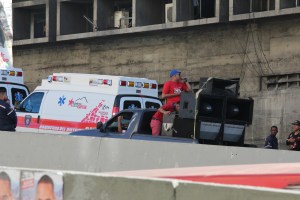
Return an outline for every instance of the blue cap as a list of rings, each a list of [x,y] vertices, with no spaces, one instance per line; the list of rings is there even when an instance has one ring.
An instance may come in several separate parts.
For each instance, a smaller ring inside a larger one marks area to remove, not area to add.
[[[172,71],[171,69],[170,76],[170,77],[174,76],[174,75],[182,73],[181,72],[181,71],[174,69]]]

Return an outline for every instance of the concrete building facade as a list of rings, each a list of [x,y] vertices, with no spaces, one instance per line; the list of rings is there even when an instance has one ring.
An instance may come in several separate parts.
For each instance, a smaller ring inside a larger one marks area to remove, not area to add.
[[[238,79],[241,85],[240,92],[242,97],[251,97],[255,99],[253,124],[247,128],[246,141],[261,145],[268,134],[271,125],[277,125],[279,129],[278,136],[282,144],[290,131],[290,123],[296,119],[300,119],[300,110],[297,104],[300,93],[300,48],[298,44],[300,37],[300,0],[201,0],[197,1],[177,0],[61,0],[39,0],[31,1],[13,0],[14,38],[14,65],[23,68],[25,76],[25,81],[32,91],[45,77],[54,72],[69,72],[105,74],[144,77],[156,79],[162,85],[168,78],[169,71],[174,68],[182,70],[183,76],[187,77],[195,89],[199,87],[199,80],[203,77],[215,77],[233,79]]]

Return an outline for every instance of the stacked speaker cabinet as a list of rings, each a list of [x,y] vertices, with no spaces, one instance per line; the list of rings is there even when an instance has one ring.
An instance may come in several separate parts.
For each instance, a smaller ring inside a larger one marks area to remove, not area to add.
[[[237,144],[242,145],[244,144],[244,138],[246,125],[248,125],[252,123],[253,113],[253,107],[254,103],[253,99],[247,99],[235,98],[227,97],[226,100],[226,111],[224,123],[223,141],[226,142],[233,144]]]
[[[253,110],[253,106],[254,102],[253,99],[245,99],[228,97],[226,99],[226,112],[225,121],[240,124],[251,124],[252,122]]]
[[[181,118],[176,118],[174,119],[173,130],[173,137],[188,138],[194,138],[195,119]]]
[[[175,137],[188,138],[194,138],[195,118],[196,112],[196,95],[193,93],[182,93],[181,95],[180,102],[180,106],[179,115],[178,117],[174,119],[173,132],[173,136]]]
[[[197,108],[196,108],[198,112],[197,114],[196,121],[195,137],[202,143],[219,143],[222,131],[222,124],[224,117],[224,113],[225,101],[224,96],[206,94],[202,94],[200,93],[197,100]]]
[[[239,89],[239,85],[238,81],[231,80],[227,80],[214,78],[208,78],[208,80],[203,84],[201,93],[204,94],[216,95],[227,96],[231,96],[236,97],[240,94],[238,94]]]
[[[196,94],[194,93],[182,93],[180,97],[180,105],[179,118],[191,119],[195,119],[196,111]]]
[[[174,119],[174,127],[173,136],[180,137],[192,137],[198,139],[200,143],[226,144],[239,146],[243,145],[246,125],[252,123],[253,107],[254,103],[252,99],[243,99],[238,97],[239,85],[237,81],[209,78],[206,82],[196,94],[192,93],[183,93],[181,96],[179,117]]]

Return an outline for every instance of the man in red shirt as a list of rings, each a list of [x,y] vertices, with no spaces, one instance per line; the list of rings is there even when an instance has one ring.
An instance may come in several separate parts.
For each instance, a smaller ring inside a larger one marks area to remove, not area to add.
[[[174,103],[180,101],[180,94],[185,91],[188,92],[189,92],[191,91],[191,87],[189,83],[188,83],[186,79],[182,79],[181,76],[181,71],[174,69],[170,72],[170,80],[165,83],[163,87],[162,94],[162,98],[165,99],[166,99],[166,103]]]
[[[163,119],[163,115],[168,115],[173,112],[175,111],[178,112],[180,108],[180,102],[175,102],[177,103],[170,103],[166,104],[159,108],[157,112],[153,115],[150,125],[152,130],[152,136],[156,136],[160,135],[161,131],[162,123]]]

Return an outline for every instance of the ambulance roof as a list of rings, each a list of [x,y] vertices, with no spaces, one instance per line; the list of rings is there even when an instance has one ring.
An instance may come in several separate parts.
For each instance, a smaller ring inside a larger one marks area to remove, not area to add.
[[[0,81],[11,83],[24,84],[23,76],[23,72],[22,69],[18,68],[10,67],[6,67],[0,66]]]
[[[53,73],[53,75],[49,76],[47,81],[46,79],[42,80],[42,85],[37,87],[36,90],[49,90],[72,91],[77,91],[98,93],[119,95],[117,94],[132,94],[143,95],[147,96],[158,97],[158,87],[156,81],[145,78],[130,77],[120,76],[104,75],[90,74],[68,73]]]

